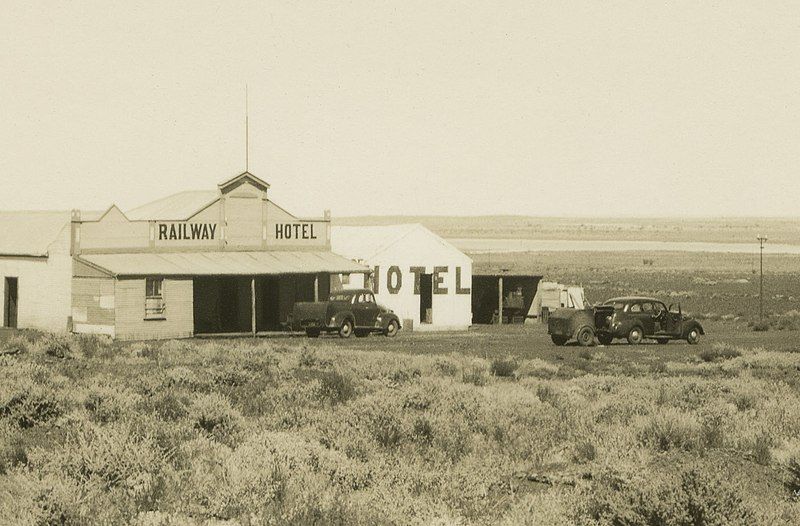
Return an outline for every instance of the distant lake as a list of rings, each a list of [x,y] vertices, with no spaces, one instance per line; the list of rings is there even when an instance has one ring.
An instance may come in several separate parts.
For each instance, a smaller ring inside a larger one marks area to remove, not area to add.
[[[632,251],[639,252],[659,251],[682,252],[736,253],[747,253],[756,254],[760,251],[757,243],[674,242],[646,241],[584,240],[544,240],[522,239],[460,238],[453,238],[447,240],[464,252],[481,253],[585,251],[608,252]],[[764,254],[800,254],[800,245],[776,244],[765,243]]]

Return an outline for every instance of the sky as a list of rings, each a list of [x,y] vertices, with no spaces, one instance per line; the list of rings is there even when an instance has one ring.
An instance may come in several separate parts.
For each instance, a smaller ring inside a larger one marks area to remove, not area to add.
[[[800,216],[800,2],[462,2],[440,1],[352,2],[104,2],[6,1],[0,21],[0,209],[104,209],[114,202],[125,210],[178,191],[207,189],[245,170],[245,85],[249,93],[250,148],[249,171],[271,184],[271,199],[300,216],[319,216],[328,208],[337,216],[368,215],[705,216]]]

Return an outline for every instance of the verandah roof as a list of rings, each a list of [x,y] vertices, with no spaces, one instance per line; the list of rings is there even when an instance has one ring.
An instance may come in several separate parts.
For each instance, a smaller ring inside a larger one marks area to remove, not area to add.
[[[182,276],[209,275],[264,275],[330,273],[340,274],[369,272],[369,268],[328,251],[245,251],[240,252],[187,252],[153,253],[87,254],[82,254],[78,259],[113,276]]]

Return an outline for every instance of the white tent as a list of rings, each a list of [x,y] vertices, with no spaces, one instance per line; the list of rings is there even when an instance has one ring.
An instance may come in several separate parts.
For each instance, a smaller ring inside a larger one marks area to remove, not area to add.
[[[538,285],[537,291],[527,315],[526,322],[541,317],[543,308],[547,308],[550,311],[560,308],[566,308],[583,309],[585,305],[584,291],[582,287],[565,285],[553,282],[547,282],[541,281]]]
[[[411,320],[414,330],[463,330],[471,325],[471,302],[472,260],[452,245],[420,224],[401,224],[387,226],[333,227],[331,233],[331,247],[333,252],[368,265],[373,271],[371,278],[355,275],[349,284],[345,276],[344,288],[367,286],[375,291],[377,301],[395,311],[402,320]]]

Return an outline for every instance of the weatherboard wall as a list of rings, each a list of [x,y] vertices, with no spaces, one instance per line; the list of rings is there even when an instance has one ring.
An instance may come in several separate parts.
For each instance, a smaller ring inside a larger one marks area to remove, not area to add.
[[[164,279],[162,292],[166,308],[162,319],[145,319],[145,310],[146,290],[145,279],[122,279],[115,280],[115,335],[117,339],[124,340],[163,339],[189,337],[193,335],[193,283],[191,279]]]
[[[70,254],[70,230],[67,222],[64,227],[55,240],[48,247],[47,256],[39,257],[11,256],[0,256],[0,294],[5,286],[5,277],[16,277],[18,282],[17,328],[32,328],[50,331],[67,331],[71,309],[71,290],[72,260]],[[5,302],[0,301],[0,325],[5,318]]]

